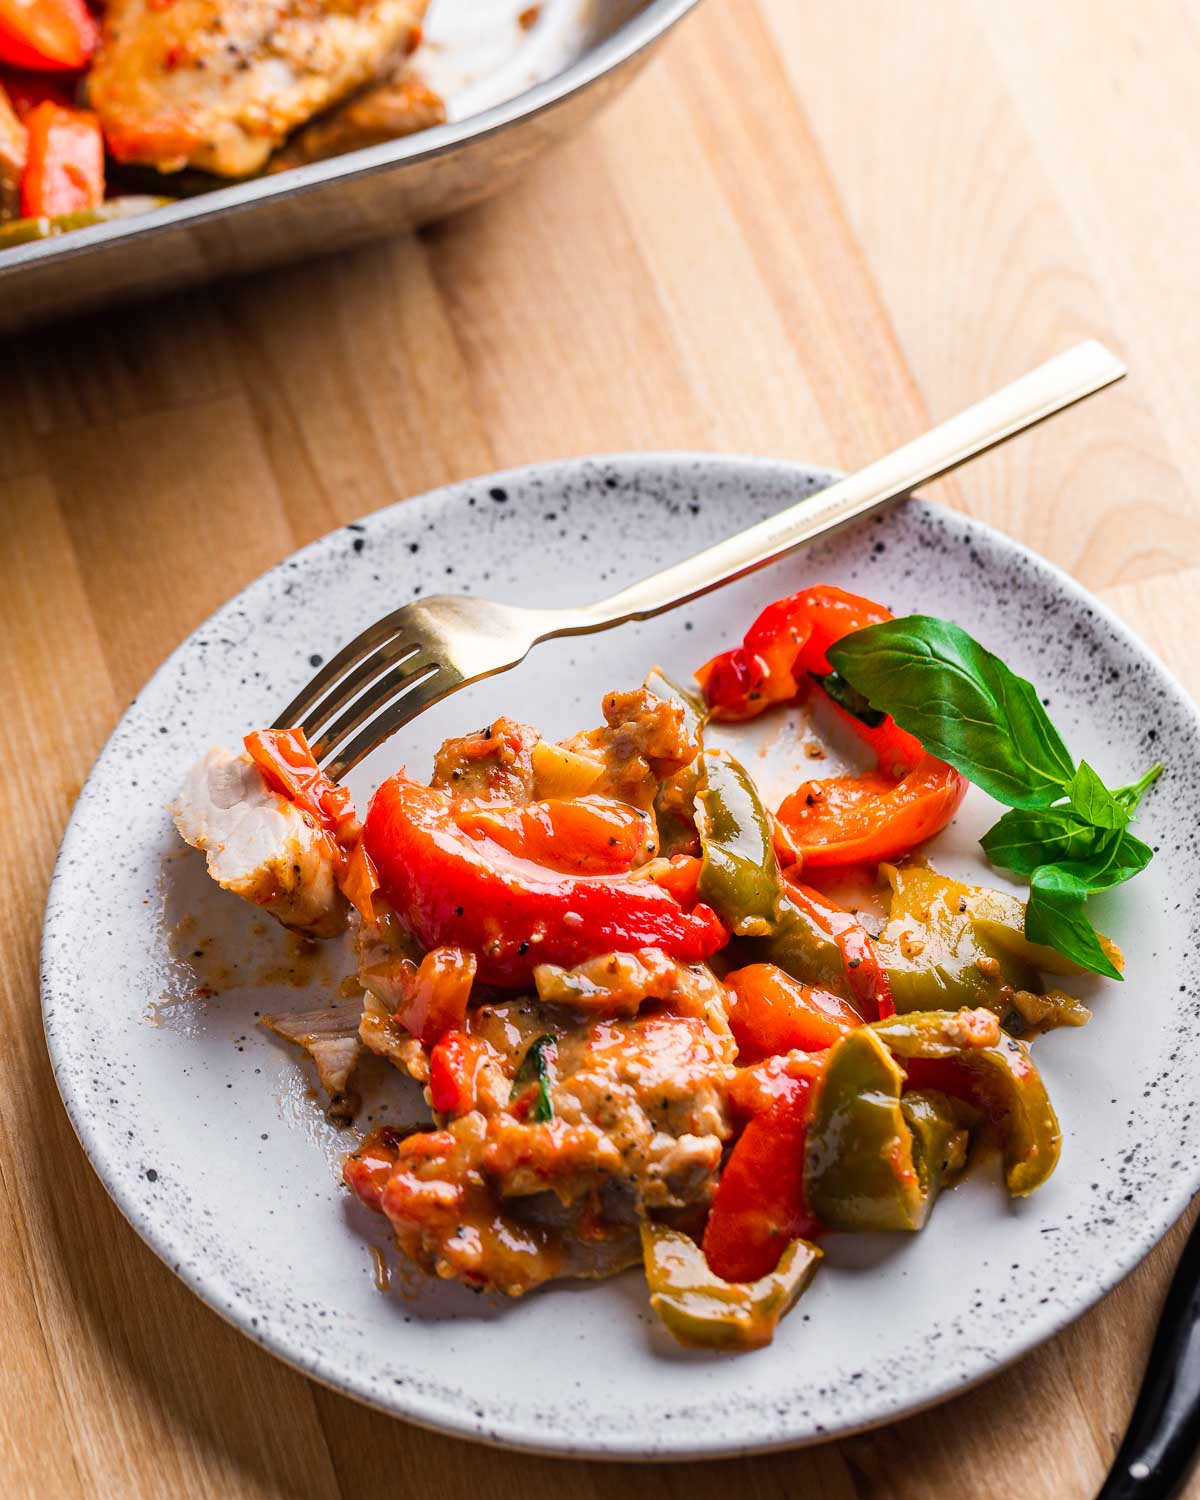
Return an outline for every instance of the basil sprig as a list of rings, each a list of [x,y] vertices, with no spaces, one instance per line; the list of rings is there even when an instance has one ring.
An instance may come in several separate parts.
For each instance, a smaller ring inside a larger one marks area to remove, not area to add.
[[[1122,978],[1085,915],[1086,897],[1129,880],[1149,863],[1153,850],[1127,830],[1141,798],[1162,772],[1156,764],[1134,784],[1111,791],[1087,761],[1075,763],[1032,686],[958,626],[931,616],[917,615],[863,628],[829,647],[828,656],[837,674],[874,709],[890,715],[925,747],[1010,809],[980,841],[989,860],[1030,879],[1025,931],[1030,940],[1049,945],[1085,969],[1117,979]]]
[[[891,715],[899,725],[917,737],[929,752],[947,761],[993,797],[1015,808],[1039,808],[1055,803],[1076,771],[1068,751],[1043,709],[1035,689],[959,627],[931,616],[916,615],[857,630],[832,646],[828,654],[833,667],[877,709]]]

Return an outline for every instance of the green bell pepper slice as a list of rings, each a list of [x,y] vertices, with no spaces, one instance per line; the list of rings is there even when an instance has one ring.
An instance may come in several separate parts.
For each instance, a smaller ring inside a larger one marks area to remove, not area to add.
[[[961,883],[924,866],[880,866],[892,888],[890,919],[878,941],[898,1012],[984,1007],[996,1013],[1011,1031],[1084,1024],[1091,1014],[1077,999],[1057,991],[1046,992],[1038,973],[1050,951],[1024,938],[1024,903],[1004,893]],[[1055,955],[1049,966],[1061,970],[1063,960]]]
[[[772,933],[778,921],[782,884],[773,844],[770,821],[747,771],[724,750],[704,751],[696,797],[696,824],[702,846],[702,863],[699,881],[699,898],[713,908],[736,936],[764,937]]]
[[[831,1049],[809,1127],[806,1146],[805,1191],[813,1214],[830,1229],[852,1231],[919,1230],[927,1218],[932,1194],[923,1185],[913,1157],[913,1136],[900,1105],[905,1076],[873,1029],[866,1027],[848,1034]]]
[[[728,950],[737,967],[753,963],[773,963],[796,980],[828,990],[856,1006],[857,1002],[847,979],[844,956],[835,939],[785,893],[781,896],[774,930],[766,937],[732,942]]]
[[[731,928],[735,936],[724,956],[735,967],[762,962],[773,963],[801,982],[818,985],[853,1002],[843,955],[835,939],[788,896],[774,850],[771,823],[751,777],[735,759],[722,749],[705,752],[695,808],[703,855],[698,894]]]
[[[971,1022],[959,1012],[938,1012],[895,1016],[866,1027],[896,1056],[908,1060],[948,1063],[965,1074],[972,1103],[980,1106],[996,1126],[1002,1139],[1006,1184],[1012,1196],[1025,1196],[1044,1183],[1055,1170],[1061,1150],[1061,1131],[1043,1082],[1024,1043],[1001,1031],[994,1044],[963,1046],[963,1027]]]
[[[999,1045],[1004,1034],[997,1017],[985,1007],[966,1010],[937,1010],[924,1012],[902,1013],[870,1023],[871,1030],[881,1038],[893,1054],[902,1058],[932,1060],[959,1059],[968,1053]]]
[[[979,939],[1022,963],[1044,972],[1064,976],[1076,975],[1085,972],[1081,967],[1048,945],[1031,942],[1025,934],[1026,907],[1024,902],[1009,893],[985,887],[964,887],[973,925]],[[1101,937],[1102,946],[1111,940]]]
[[[0,250],[57,236],[71,231],[147,213],[175,200],[166,197],[145,195],[135,195],[111,199],[92,208],[84,209],[53,217],[43,215],[16,219],[0,226]]]
[[[727,1282],[712,1273],[699,1246],[685,1233],[643,1218],[641,1232],[645,1272],[650,1292],[650,1305],[676,1339],[684,1346],[741,1352],[769,1345],[779,1322],[794,1305],[811,1280],[823,1253],[806,1240],[795,1239],[785,1250],[775,1270],[757,1281],[746,1283]]]
[[[967,1160],[970,1126],[978,1121],[980,1115],[972,1107],[937,1090],[917,1090],[903,1094],[901,1101],[901,1111],[912,1136],[912,1155],[922,1190],[931,1202],[943,1187],[949,1186],[961,1175]]]

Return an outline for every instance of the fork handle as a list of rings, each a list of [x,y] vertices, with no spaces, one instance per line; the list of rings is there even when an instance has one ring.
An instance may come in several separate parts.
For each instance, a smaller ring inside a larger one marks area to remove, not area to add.
[[[758,524],[581,611],[584,631],[664,612],[775,561],[805,543],[905,495],[918,485],[938,478],[981,453],[1123,378],[1125,366],[1099,342],[1087,341],[1050,360],[990,396],[863,469]]]
[[[1169,1500],[1179,1493],[1193,1464],[1200,1439],[1200,1221],[1196,1222],[1180,1259],[1165,1302],[1137,1401],[1123,1442],[1097,1500]]]

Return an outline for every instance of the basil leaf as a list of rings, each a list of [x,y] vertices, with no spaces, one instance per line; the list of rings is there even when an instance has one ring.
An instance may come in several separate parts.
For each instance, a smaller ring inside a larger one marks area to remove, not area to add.
[[[553,1034],[541,1034],[530,1044],[515,1074],[510,1096],[513,1101],[533,1085],[537,1088],[529,1119],[535,1123],[546,1123],[555,1118],[550,1090],[553,1080],[553,1067],[557,1060],[557,1043]]]
[[[868,727],[877,727],[883,723],[887,716],[884,712],[872,708],[867,698],[836,672],[822,675],[810,671],[810,676],[838,706]]]
[[[1106,890],[1139,874],[1153,856],[1151,848],[1127,831],[1105,831],[1084,823],[1070,806],[1059,806],[1051,809],[1007,812],[982,838],[981,845],[992,863],[1029,878],[1040,865],[1057,865],[1085,882],[1091,891]]]
[[[1107,843],[1090,859],[1048,861],[1065,876],[1069,877],[1089,894],[1110,889],[1130,879],[1144,869],[1153,856],[1153,849],[1126,831],[1115,836],[1109,835]]]
[[[1017,808],[1045,808],[1059,799],[1075,775],[1075,765],[1032,686],[958,626],[929,616],[915,615],[856,630],[831,646],[827,654],[836,671],[935,755],[948,762],[997,800]]]
[[[1084,820],[1071,805],[1061,805],[1043,809],[1013,810],[1003,815],[981,839],[982,848],[992,863],[1027,877],[1040,865],[1067,860],[1086,860],[1096,855],[1102,848],[1107,835]]]
[[[1043,865],[1033,872],[1025,920],[1025,934],[1030,941],[1047,944],[1085,969],[1116,980],[1124,978],[1105,952],[1085,912],[1084,905],[1090,887],[1073,873],[1056,865]]]
[[[1049,809],[1007,812],[980,840],[990,862],[1029,878],[1039,866],[1054,864],[1085,884],[1092,893],[1119,885],[1143,870],[1153,856],[1151,848],[1127,831],[1106,831],[1084,823],[1071,806],[1057,806]]]
[[[1068,797],[1071,805],[1085,821],[1096,828],[1113,831],[1123,829],[1129,822],[1130,813],[1107,787],[1092,767],[1086,761],[1082,761],[1067,788]]]

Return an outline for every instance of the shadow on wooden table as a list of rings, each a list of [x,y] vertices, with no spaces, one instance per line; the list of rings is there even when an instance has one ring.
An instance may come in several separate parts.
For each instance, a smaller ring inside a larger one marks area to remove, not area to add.
[[[99,1438],[108,1494],[141,1494],[156,1453],[171,1454],[161,1493],[209,1494],[210,1475],[222,1474],[231,1494],[269,1497],[436,1496],[441,1500],[500,1497],[524,1500],[542,1490],[599,1500],[635,1493],[700,1500],[726,1495],[732,1482],[745,1497],[800,1495],[832,1500],[953,1495],[964,1500],[989,1493],[975,1486],[965,1453],[999,1444],[983,1474],[1012,1471],[1015,1491],[1027,1499],[1080,1500],[1094,1491],[1132,1393],[1137,1361],[1111,1347],[1121,1320],[1131,1341],[1148,1341],[1166,1257],[1179,1251],[1181,1229],[1132,1278],[1112,1296],[1127,1303],[1126,1319],[1089,1317],[1005,1375],[933,1412],[823,1448],[724,1463],[629,1466],[505,1454],[434,1434],[371,1411],[298,1375],[238,1334],[207,1308],[146,1248],[120,1216],[95,1178],[55,1097],[50,1131],[39,1132],[44,1223],[52,1226],[56,1243],[46,1247],[66,1281],[81,1327],[70,1374],[105,1388],[112,1429]],[[192,1456],[196,1468],[179,1473],[179,1454]],[[1070,1436],[1064,1430],[1082,1422],[1093,1428]],[[1103,1386],[1089,1378],[1100,1367],[1107,1372]],[[1095,1463],[1062,1456],[1094,1453]]]

